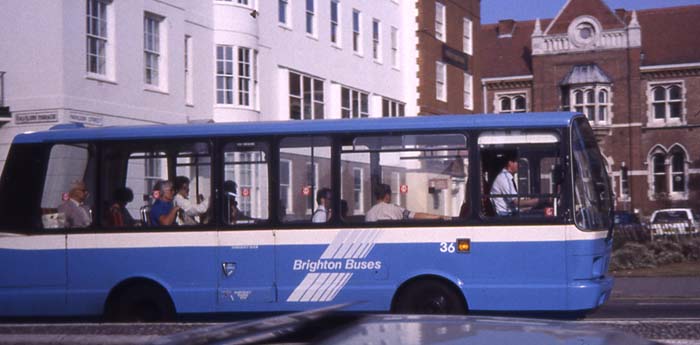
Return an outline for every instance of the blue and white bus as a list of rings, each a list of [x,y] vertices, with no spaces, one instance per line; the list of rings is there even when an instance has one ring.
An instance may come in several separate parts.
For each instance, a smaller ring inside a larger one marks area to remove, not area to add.
[[[350,310],[413,313],[464,313],[468,311],[586,311],[601,305],[609,297],[614,280],[606,273],[611,252],[611,186],[593,131],[582,114],[566,113],[533,113],[510,115],[455,115],[419,117],[83,128],[76,125],[60,125],[50,130],[18,135],[12,143],[0,183],[0,316],[104,316],[117,320],[164,320],[190,313],[279,312],[309,309],[345,302],[355,302]],[[151,219],[154,197],[164,197],[152,190],[180,176],[188,177],[192,203],[206,202],[206,211],[196,215],[194,223],[161,225]],[[517,171],[512,171],[517,194],[491,194],[492,185],[509,157],[517,157]],[[401,210],[399,218],[365,217],[380,199],[390,208]],[[74,202],[89,220],[85,225],[68,221],[67,203]],[[505,216],[493,211],[496,198],[508,198],[518,209]],[[312,221],[321,201],[326,212],[321,222]],[[124,219],[114,221],[113,207],[122,206]],[[73,198],[77,187],[84,197]]]

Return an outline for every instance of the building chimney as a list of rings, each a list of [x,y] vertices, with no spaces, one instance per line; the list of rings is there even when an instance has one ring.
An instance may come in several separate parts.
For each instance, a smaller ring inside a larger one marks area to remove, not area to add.
[[[512,37],[514,31],[515,25],[515,21],[512,19],[507,19],[503,20],[498,21],[498,38],[508,37]]]

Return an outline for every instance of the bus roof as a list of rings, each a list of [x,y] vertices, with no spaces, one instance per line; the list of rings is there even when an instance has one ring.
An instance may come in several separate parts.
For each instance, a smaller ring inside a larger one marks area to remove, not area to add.
[[[14,143],[72,142],[83,141],[131,140],[143,140],[165,138],[206,138],[228,136],[289,135],[302,134],[381,133],[392,131],[417,131],[485,129],[501,129],[556,128],[567,127],[575,117],[583,115],[569,112],[552,112],[546,113],[455,115],[424,116],[393,118],[337,119],[317,121],[238,122],[159,125],[119,126],[84,128],[71,125],[59,125],[50,130],[24,133],[15,137]]]

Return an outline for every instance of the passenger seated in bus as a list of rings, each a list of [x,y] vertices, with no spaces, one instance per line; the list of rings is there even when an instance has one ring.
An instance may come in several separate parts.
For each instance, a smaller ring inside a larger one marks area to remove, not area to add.
[[[158,198],[150,208],[150,221],[152,226],[164,226],[173,225],[177,217],[177,213],[180,211],[180,207],[173,205],[174,193],[173,184],[169,181],[161,181],[156,185],[158,192]]]
[[[205,199],[203,195],[197,195],[195,203],[189,199],[190,186],[190,179],[185,176],[177,176],[175,179],[174,186],[176,193],[174,200],[174,205],[180,207],[182,211],[180,217],[178,217],[178,225],[194,225],[204,223],[209,206],[209,200]]]
[[[390,186],[386,184],[378,184],[375,189],[375,196],[377,203],[369,210],[365,216],[365,221],[372,222],[387,220],[425,219],[437,219],[450,220],[451,217],[418,212],[414,212],[391,203],[391,198],[392,192]]]
[[[537,206],[541,202],[537,199],[518,198],[517,184],[513,175],[518,171],[518,159],[513,155],[508,155],[505,159],[504,167],[495,179],[491,187],[490,195],[502,195],[504,196],[491,197],[497,216],[510,216],[518,214],[519,211]]]
[[[84,203],[88,195],[88,191],[84,182],[82,181],[74,181],[71,185],[68,195],[68,199],[61,204],[57,208],[58,213],[63,213],[65,216],[65,226],[69,228],[82,228],[90,226],[92,219],[90,208],[86,205]]]
[[[314,212],[312,218],[312,223],[325,223],[330,219],[331,215],[331,210],[330,206],[331,202],[331,190],[328,188],[320,188],[317,193],[316,200],[318,204],[318,208]]]
[[[113,202],[109,208],[106,222],[108,226],[115,227],[129,227],[137,225],[137,223],[126,208],[126,204],[133,201],[134,196],[132,190],[126,187],[120,187],[115,190],[113,196]]]

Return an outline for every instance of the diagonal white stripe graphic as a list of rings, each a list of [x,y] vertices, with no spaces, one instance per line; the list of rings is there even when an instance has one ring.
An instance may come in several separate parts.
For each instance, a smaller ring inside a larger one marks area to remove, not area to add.
[[[361,232],[356,241],[354,247],[350,250],[348,252],[345,256],[344,258],[356,258],[356,256],[365,246],[372,232],[368,231],[361,231]]]
[[[329,245],[321,256],[321,259],[329,259],[333,257],[340,247],[345,239],[350,233],[351,231],[343,230],[338,233],[334,239]]]
[[[330,274],[331,273],[320,273],[314,282],[309,288],[305,291],[303,296],[301,296],[300,302],[308,302],[313,300],[313,297],[321,286],[322,284],[326,282],[326,280]]]
[[[312,282],[316,280],[318,273],[308,273],[304,279],[295,289],[290,295],[287,300],[289,302],[298,302],[301,297],[306,290],[312,283]]]
[[[320,301],[328,301],[329,296],[331,295],[335,288],[335,287],[339,285],[342,280],[344,275],[341,273],[335,273],[334,276],[329,285],[320,298]]]
[[[334,288],[330,295],[328,297],[326,301],[329,301],[334,299],[338,293],[342,290],[349,280],[353,275],[353,273],[345,273],[342,280],[341,281],[336,288]]]
[[[357,237],[360,235],[361,231],[352,231],[350,235],[346,239],[343,243],[342,247],[339,250],[334,256],[334,258],[345,258],[346,254],[354,243]]]
[[[364,250],[359,256],[359,258],[366,258],[374,247],[378,238],[381,233],[379,230],[376,230],[372,231],[372,236],[368,242],[368,244],[364,249]]]
[[[336,275],[339,273],[325,273],[323,279],[319,279],[319,282],[321,282],[317,288],[313,288],[309,291],[314,293],[313,294],[310,299],[310,301],[315,302],[319,301],[321,297],[324,293],[325,291],[333,280],[334,275]]]

